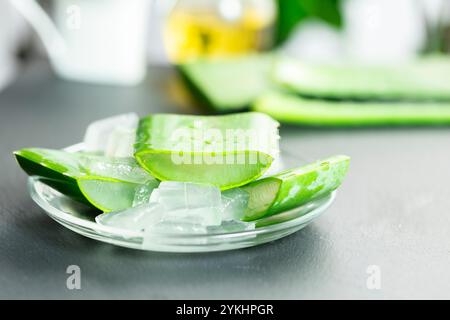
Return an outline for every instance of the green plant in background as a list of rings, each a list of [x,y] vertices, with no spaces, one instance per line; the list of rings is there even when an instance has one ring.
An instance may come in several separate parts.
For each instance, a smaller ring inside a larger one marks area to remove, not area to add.
[[[294,28],[302,21],[308,18],[315,18],[323,21],[337,28],[341,27],[343,22],[341,12],[341,0],[278,0],[278,18],[276,36],[276,46],[287,40]]]
[[[450,54],[450,23],[447,18],[450,14],[450,0],[442,2],[441,6],[440,15],[437,22],[433,23],[427,16],[425,13],[425,9],[421,8],[425,25],[426,39],[424,47],[422,51],[423,54],[437,53],[442,54]]]

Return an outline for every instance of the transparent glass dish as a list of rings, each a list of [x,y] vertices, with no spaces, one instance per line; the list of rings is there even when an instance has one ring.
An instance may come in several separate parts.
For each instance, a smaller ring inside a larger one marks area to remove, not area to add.
[[[96,223],[94,217],[100,213],[91,208],[68,198],[40,181],[39,177],[30,177],[28,183],[30,193],[33,200],[53,219],[67,228],[81,235],[104,242],[124,247],[151,251],[170,252],[205,252],[229,250],[254,246],[276,240],[289,235],[303,228],[324,212],[332,203],[336,195],[334,192],[322,198],[310,202],[300,207],[266,218],[258,220],[254,230],[223,233],[189,234],[175,233],[154,233],[149,240],[148,235],[144,242],[144,233],[104,226]],[[285,167],[296,167],[306,162],[282,152],[283,165],[281,169]],[[80,151],[84,148],[81,143],[65,149],[72,152]]]

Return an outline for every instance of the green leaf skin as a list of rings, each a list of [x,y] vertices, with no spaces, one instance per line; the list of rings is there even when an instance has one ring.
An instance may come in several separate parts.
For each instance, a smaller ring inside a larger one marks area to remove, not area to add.
[[[248,108],[253,101],[262,93],[272,86],[270,75],[274,58],[270,53],[265,55],[253,55],[242,57],[210,60],[206,59],[198,60],[178,66],[181,73],[194,93],[209,106],[219,112],[226,112],[240,110]]]
[[[248,207],[242,220],[245,221],[252,221],[277,214],[300,206],[313,200],[325,196],[338,188],[341,184],[348,170],[350,159],[348,156],[341,155],[332,157],[295,169],[291,169],[273,176],[255,181],[240,188],[249,193],[249,200]]]
[[[19,151],[14,152],[17,161],[21,168],[30,176],[38,176],[42,177],[42,181],[46,184],[55,189],[75,200],[86,204],[90,204],[86,199],[77,186],[77,182],[72,176],[75,167],[66,162],[66,165],[58,165],[58,163],[61,159],[49,162],[46,165],[40,164],[45,161],[45,156],[36,149],[24,149]]]
[[[135,147],[135,156],[140,165],[158,179],[164,180],[213,184],[223,190],[242,185],[254,180],[263,174],[270,166],[274,158],[279,153],[278,142],[278,123],[268,116],[260,113],[241,113],[232,115],[212,116],[196,116],[165,114],[152,115],[142,119],[139,125]],[[231,132],[252,132],[254,136],[259,138],[261,142],[258,146],[243,145],[228,137],[229,130],[239,130]],[[208,132],[216,132],[220,137],[216,142],[207,137]],[[239,157],[242,161],[237,161]]]
[[[39,176],[41,181],[60,192],[77,201],[93,206],[102,211],[106,212],[123,210],[132,206],[136,188],[150,181],[155,181],[155,188],[159,183],[141,168],[133,159],[115,159],[78,153],[69,153],[64,151],[34,148],[30,148],[14,152],[16,159],[23,170],[30,176]]]
[[[306,99],[294,95],[283,93],[269,93],[257,100],[253,106],[253,111],[263,112],[284,123],[313,126],[374,126],[395,125],[399,126],[406,125],[446,125],[450,124],[450,103],[426,102],[417,103],[407,102],[367,102],[363,103],[340,101],[329,101],[313,99]]]
[[[408,64],[384,65],[338,64],[319,64],[303,63],[297,60],[285,57],[279,59],[274,68],[274,81],[279,84],[301,95],[339,99],[388,100],[407,100],[422,101],[429,100],[450,101],[450,59],[442,57],[429,57]]]

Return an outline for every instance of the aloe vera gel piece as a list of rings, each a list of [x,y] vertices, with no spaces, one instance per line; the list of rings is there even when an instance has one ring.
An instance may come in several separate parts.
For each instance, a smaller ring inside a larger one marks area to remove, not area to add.
[[[279,150],[278,143],[278,123],[270,117],[261,113],[250,112],[230,115],[216,116],[196,116],[163,114],[147,116],[140,121],[135,148],[135,156],[140,165],[158,179],[163,180],[186,182],[208,183],[218,187],[223,190],[249,183],[259,177],[267,170],[278,155]]]
[[[288,170],[278,174],[262,179],[261,179],[239,188],[248,193],[249,197],[247,207],[243,215],[242,221],[252,221],[286,211],[302,205],[308,202],[326,195],[337,189],[341,184],[348,170],[350,157],[341,155],[343,156],[336,156],[323,160],[295,169]]]
[[[33,148],[31,149],[24,149],[15,152],[16,159],[23,170],[31,176],[39,176],[43,182],[73,199],[93,206],[105,212],[116,211],[132,207],[137,189],[144,185],[157,187],[158,182],[138,165],[133,158],[110,158],[78,153],[69,153],[64,151]]]
[[[425,58],[405,65],[372,65],[350,64],[316,64],[306,63],[290,58],[280,58],[274,69],[274,80],[283,86],[303,95],[341,99],[399,100],[441,100],[450,101],[450,59],[443,57],[435,57]]]

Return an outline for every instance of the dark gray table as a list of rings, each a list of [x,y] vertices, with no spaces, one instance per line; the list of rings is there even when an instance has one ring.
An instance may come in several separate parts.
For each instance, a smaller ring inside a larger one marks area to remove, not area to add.
[[[136,88],[115,88],[71,83],[56,79],[45,63],[37,63],[26,69],[15,83],[0,95],[0,298],[195,298],[411,298],[450,298],[450,128],[437,128],[325,130],[282,127],[282,143],[284,148],[310,159],[341,153],[352,156],[351,170],[332,208],[309,227],[284,239],[254,248],[212,254],[169,254],[134,251],[105,244],[79,236],[54,222],[30,199],[26,187],[26,176],[15,163],[11,151],[30,146],[58,148],[80,141],[85,126],[92,120],[124,112],[135,111],[142,115],[153,112],[193,112],[183,102],[183,95],[178,91],[173,71],[162,68],[150,68],[148,81]],[[67,290],[66,285],[68,265],[80,265],[82,275],[81,290]],[[376,265],[380,272],[381,288],[373,291],[367,287],[368,266]]]

